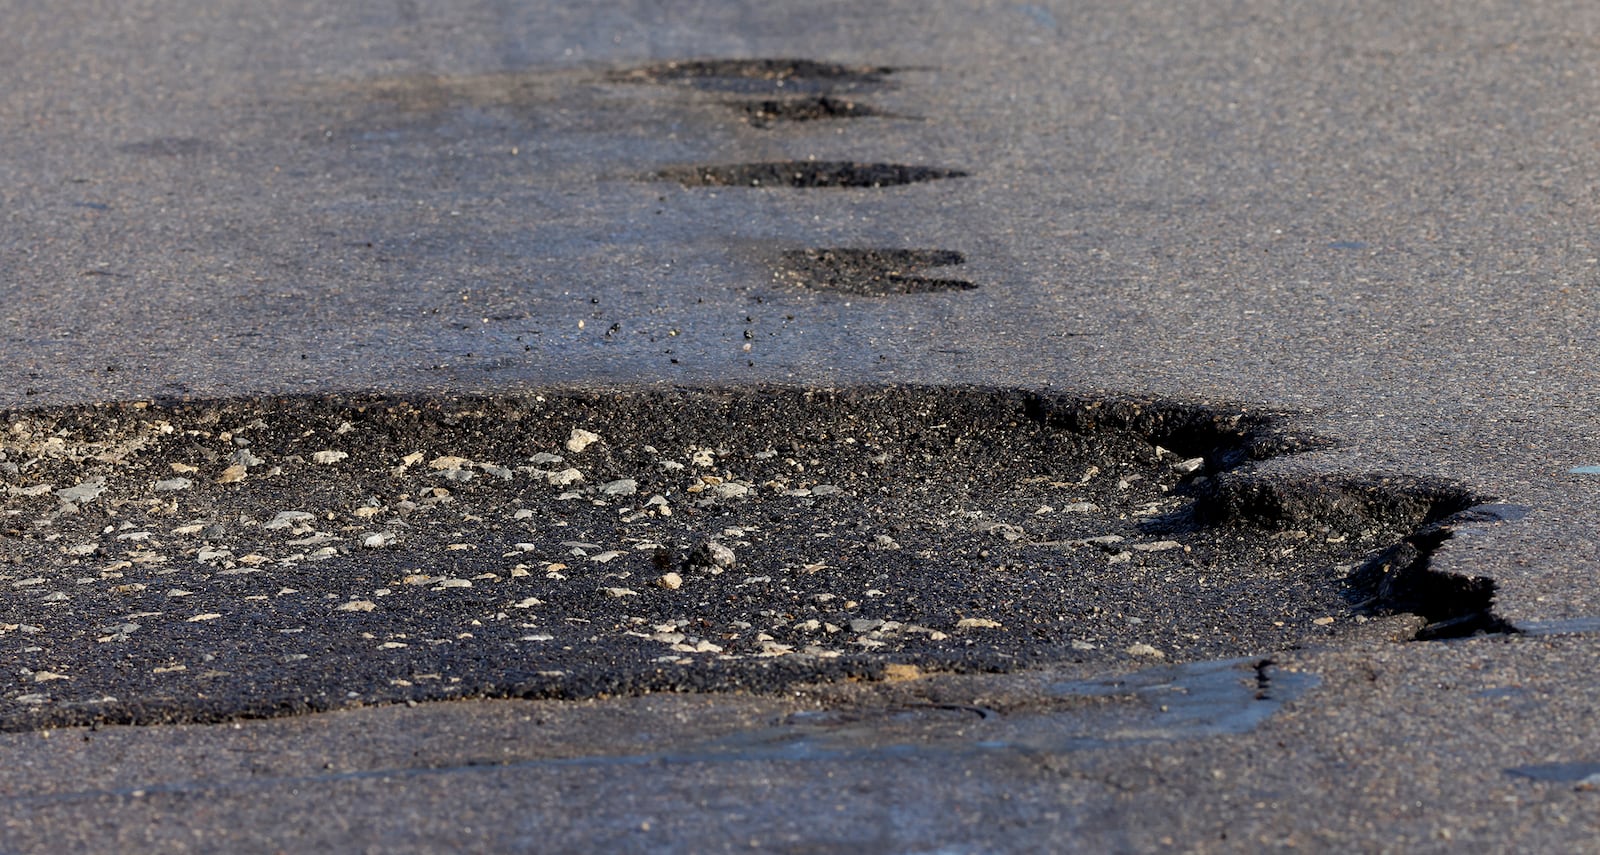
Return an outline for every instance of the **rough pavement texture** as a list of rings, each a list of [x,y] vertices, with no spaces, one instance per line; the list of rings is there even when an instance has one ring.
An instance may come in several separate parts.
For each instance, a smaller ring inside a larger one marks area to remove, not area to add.
[[[1149,674],[1150,690],[1112,697],[1050,697],[1051,674],[1035,674],[1024,686],[970,677],[831,688],[790,697],[661,696],[592,702],[507,701],[384,707],[221,726],[1,734],[0,820],[13,850],[270,851],[275,847],[452,851],[586,851],[597,845],[624,852],[778,851],[1263,851],[1586,851],[1594,840],[1593,786],[1555,763],[1593,754],[1595,686],[1569,677],[1597,668],[1591,639],[1526,637],[1294,654],[1267,668],[1268,684],[1313,675],[1318,683],[1245,735],[1163,731],[1171,674]],[[1118,723],[1132,730],[1125,739],[1107,738]]]
[[[549,697],[738,688],[769,692],[803,680],[882,676],[887,668],[1010,671],[1036,664],[1216,659],[1329,639],[1387,609],[1412,609],[1445,629],[1485,621],[1492,585],[1427,573],[1417,533],[1475,504],[1470,494],[1440,484],[1279,481],[1248,476],[1249,458],[1305,443],[1267,414],[1221,413],[1149,402],[1073,400],[989,390],[905,389],[885,391],[552,395],[497,400],[270,400],[206,406],[97,407],[13,417],[0,444],[0,542],[6,545],[0,643],[12,644],[15,673],[0,727],[213,720],[406,700],[496,696]],[[1482,586],[1479,601],[1455,603],[1448,589]]]
[[[1273,483],[1444,482],[1523,511],[1416,533],[1388,562],[1431,577],[1492,580],[1494,615],[1528,631],[1594,630],[1600,615],[1600,458],[1594,177],[1600,12],[1588,4],[1483,2],[1440,8],[1371,3],[710,3],[506,4],[490,0],[355,8],[277,0],[269,3],[21,4],[0,31],[0,408],[188,397],[200,403],[273,394],[525,395],[550,389],[772,383],[800,388],[962,384],[1305,412],[1296,429],[1331,440],[1321,449],[1259,462],[1249,475]],[[77,786],[62,743],[22,734],[7,752],[6,848],[103,847],[260,846],[304,829],[313,844],[354,846],[385,833],[423,849],[536,840],[560,848],[690,848],[713,816],[721,843],[822,848],[820,816],[854,817],[841,840],[903,850],[1099,844],[1115,848],[1260,848],[1263,843],[1338,848],[1577,848],[1595,839],[1583,764],[1593,763],[1588,635],[1396,646],[1416,625],[1307,654],[1323,685],[1255,733],[1105,751],[1019,755],[674,767],[668,776],[604,764],[562,776],[504,770],[475,789],[359,777],[314,788],[297,776],[253,791],[217,785],[148,802]],[[127,753],[78,756],[137,781],[215,756],[183,748],[217,731],[119,730]],[[315,717],[256,726],[268,754],[320,724]],[[1435,599],[1381,572],[1367,581],[1395,599]],[[643,805],[673,805],[676,837],[628,837],[668,823]],[[440,711],[473,747],[493,737]],[[505,816],[528,816],[529,837],[502,837]],[[18,678],[50,673],[48,664],[17,661]],[[28,656],[19,623],[6,657]]]
[[[72,3],[17,10],[0,43],[10,61],[3,101],[6,301],[0,391],[6,405],[334,389],[483,390],[567,382],[971,382],[1257,402],[1313,409],[1340,449],[1296,466],[1446,477],[1537,510],[1524,524],[1445,549],[1440,561],[1501,579],[1500,608],[1513,621],[1600,615],[1593,586],[1568,584],[1600,568],[1600,479],[1567,470],[1600,463],[1596,423],[1594,202],[1581,186],[1600,166],[1591,145],[1600,94],[1583,82],[1598,12],[1578,4],[1494,4],[1411,12],[1352,1],[1290,10],[1270,5],[1174,10],[1163,4],[748,5],[458,3],[384,11],[302,10],[290,3],[169,5],[116,19]],[[785,277],[784,252],[841,247],[959,251],[971,289],[879,299],[816,292]],[[638,180],[662,169],[807,160],[961,170],[967,176],[898,187],[692,187]],[[752,125],[734,101],[825,91],[861,100],[896,116]],[[669,73],[670,60],[782,60]]]

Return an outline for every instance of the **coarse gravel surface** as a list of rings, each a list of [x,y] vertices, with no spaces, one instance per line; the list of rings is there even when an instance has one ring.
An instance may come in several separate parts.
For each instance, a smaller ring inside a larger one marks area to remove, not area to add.
[[[1331,639],[1375,610],[1373,591],[1356,589],[1357,568],[1425,523],[1471,503],[1463,493],[1401,482],[1324,488],[1333,503],[1244,520],[1269,488],[1226,469],[1305,443],[1263,413],[1223,412],[1152,402],[1074,400],[995,390],[910,389],[540,394],[492,399],[332,399],[156,404],[12,413],[0,444],[0,514],[7,550],[0,638],[13,660],[0,723],[13,728],[73,723],[211,720],[385,702],[484,696],[575,697],[668,690],[777,689],[797,682],[883,676],[886,669],[1003,670],[1059,662],[1131,663],[1215,659]]]
[[[0,711],[0,850],[11,851],[1257,851],[1592,851],[1600,543],[1600,336],[1595,64],[1600,7],[1569,0],[1491,0],[1454,4],[994,0],[311,3],[300,0],[173,0],[118,5],[63,0],[10,5],[0,37],[0,408],[7,410],[0,494]],[[983,440],[953,449],[894,428],[969,383],[1023,401],[926,421]],[[955,549],[943,613],[905,595],[943,544]],[[1126,552],[1043,544],[1068,524],[1125,538]],[[793,397],[809,388],[861,419],[846,430]],[[871,434],[890,465],[830,439]],[[908,515],[873,514],[899,485]],[[1058,573],[1063,591],[1005,573]],[[1122,498],[1173,503],[1150,519]],[[949,509],[995,513],[991,532]],[[786,589],[851,598],[797,603]]]

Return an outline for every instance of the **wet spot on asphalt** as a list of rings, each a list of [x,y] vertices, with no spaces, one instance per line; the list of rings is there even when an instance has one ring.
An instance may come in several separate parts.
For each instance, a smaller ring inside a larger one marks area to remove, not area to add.
[[[1584,790],[1600,790],[1600,763],[1592,762],[1556,762],[1509,768],[1505,770],[1508,775],[1535,781],[1573,784],[1575,789]]]

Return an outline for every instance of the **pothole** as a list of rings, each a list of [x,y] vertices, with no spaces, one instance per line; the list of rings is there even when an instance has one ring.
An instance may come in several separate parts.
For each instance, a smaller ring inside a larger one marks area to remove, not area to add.
[[[0,729],[92,722],[206,721],[400,701],[464,697],[580,697],[673,690],[776,689],[801,681],[884,676],[885,669],[1000,670],[1074,660],[1125,671],[1130,663],[1212,660],[1333,637],[1360,618],[1345,571],[1439,517],[1431,488],[1397,480],[1373,489],[1381,501],[1337,503],[1337,512],[1245,518],[1242,483],[1224,468],[1307,445],[1264,414],[1136,400],[1071,398],[995,389],[878,388],[838,390],[563,392],[485,399],[316,398],[106,406],[9,413],[0,443],[0,638],[10,667],[0,681]]]
[[[1378,476],[1291,482],[1249,473],[1227,473],[1197,485],[1201,498],[1196,507],[1203,522],[1287,529],[1310,520],[1336,525],[1349,525],[1360,519],[1403,518],[1418,520],[1418,526],[1404,538],[1367,559],[1348,579],[1357,607],[1379,613],[1414,613],[1429,620],[1418,635],[1419,640],[1454,638],[1477,634],[1515,631],[1511,625],[1493,613],[1494,583],[1490,579],[1443,573],[1431,569],[1431,556],[1459,526],[1522,519],[1528,508],[1488,502],[1455,485],[1438,481],[1399,479],[1406,489],[1396,489],[1397,479]]]
[[[966,280],[924,275],[931,269],[964,264],[966,259],[961,252],[930,249],[842,248],[783,251],[776,275],[780,278],[812,289],[865,296],[876,296],[968,290],[975,289],[976,285]]]
[[[839,64],[805,59],[781,58],[758,58],[754,59],[718,59],[673,61],[615,72],[611,77],[614,81],[640,83],[679,83],[707,89],[753,93],[782,92],[790,93],[828,91],[851,87],[881,86],[896,69],[880,66]]]
[[[775,162],[673,167],[661,170],[649,176],[654,180],[676,181],[688,187],[711,186],[786,187],[799,188],[878,188],[964,177],[969,173],[960,170],[926,166],[838,161],[785,161]]]
[[[882,116],[886,114],[866,104],[853,100],[827,95],[781,99],[766,99],[736,102],[733,106],[741,112],[749,124],[758,127],[766,127],[785,122],[802,122]]]

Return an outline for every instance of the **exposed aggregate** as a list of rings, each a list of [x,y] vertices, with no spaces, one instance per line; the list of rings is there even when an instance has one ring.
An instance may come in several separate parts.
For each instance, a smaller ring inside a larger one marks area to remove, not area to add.
[[[1061,659],[1175,660],[1268,650],[1322,634],[1353,618],[1341,583],[1350,563],[1394,536],[1385,530],[1260,532],[1192,525],[1183,486],[1207,464],[1124,430],[1077,433],[1031,419],[1021,398],[998,393],[911,392],[563,394],[489,401],[297,400],[108,407],[10,414],[0,426],[0,728],[91,721],[211,720],[381,702],[489,695],[573,697],[660,690],[781,687],[799,680],[871,677],[895,667],[1002,669]]]

